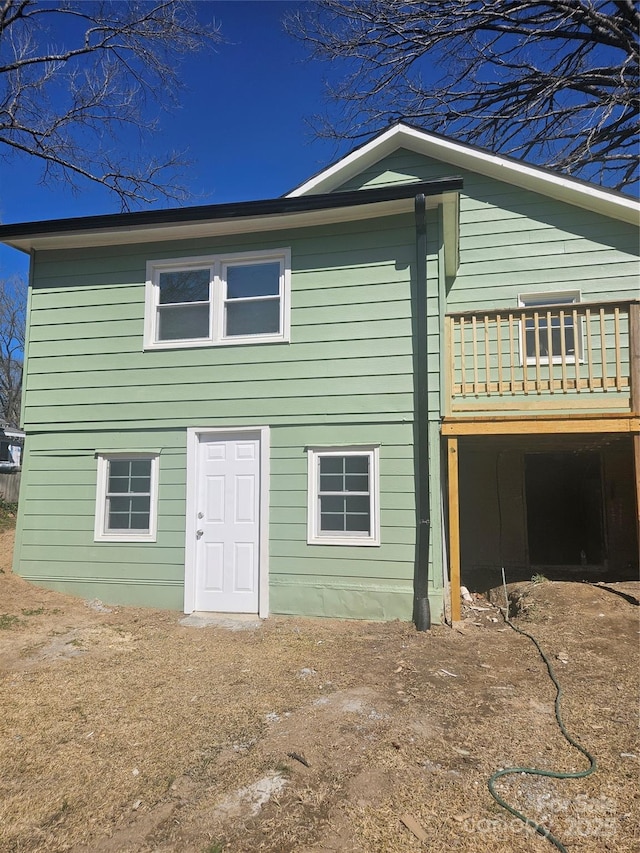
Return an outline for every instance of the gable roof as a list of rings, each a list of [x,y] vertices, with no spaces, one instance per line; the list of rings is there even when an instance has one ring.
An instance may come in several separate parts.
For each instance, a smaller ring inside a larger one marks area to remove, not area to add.
[[[366,169],[399,149],[406,149],[451,165],[457,169],[464,169],[551,197],[564,202],[634,224],[640,221],[640,205],[637,200],[619,192],[607,189],[505,156],[493,154],[475,146],[460,143],[446,137],[424,131],[404,123],[398,123],[379,134],[289,192],[286,196],[291,198],[310,194],[331,192]]]

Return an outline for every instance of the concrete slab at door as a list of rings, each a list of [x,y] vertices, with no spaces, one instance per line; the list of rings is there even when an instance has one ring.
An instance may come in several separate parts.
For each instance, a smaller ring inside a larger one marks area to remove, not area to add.
[[[205,434],[199,435],[196,500],[197,520],[195,553],[196,561],[196,610],[237,613],[257,613],[259,600],[260,438],[250,434],[225,435]]]

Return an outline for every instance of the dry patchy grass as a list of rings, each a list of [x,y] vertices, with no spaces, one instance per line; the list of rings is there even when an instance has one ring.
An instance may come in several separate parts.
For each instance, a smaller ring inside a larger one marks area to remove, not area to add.
[[[490,798],[485,783],[495,768],[522,764],[570,770],[586,766],[583,758],[562,739],[553,716],[554,689],[533,646],[502,623],[495,610],[470,610],[460,631],[441,627],[421,635],[406,623],[365,623],[273,617],[253,631],[184,628],[175,613],[133,607],[97,613],[80,600],[31,586],[8,572],[11,532],[2,535],[0,610],[8,622],[0,631],[0,762],[0,850],[9,852],[140,853],[247,851],[319,853],[323,851],[470,851],[500,853],[551,850],[550,845],[510,819]],[[500,789],[533,819],[545,819],[573,853],[607,850],[628,853],[638,848],[638,607],[623,597],[590,585],[549,583],[521,586],[521,624],[537,636],[553,659],[563,687],[565,724],[598,757],[599,771],[588,779],[569,782],[518,776],[504,780]],[[400,820],[407,813],[423,828],[426,840],[422,843]],[[637,583],[616,590],[638,596]]]

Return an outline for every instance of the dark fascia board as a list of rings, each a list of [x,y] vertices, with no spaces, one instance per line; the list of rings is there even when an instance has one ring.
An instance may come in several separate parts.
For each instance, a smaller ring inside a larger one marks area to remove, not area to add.
[[[222,220],[229,220],[283,214],[292,214],[326,209],[351,207],[410,198],[421,194],[427,197],[460,191],[464,185],[461,177],[452,177],[421,182],[342,192],[334,192],[312,195],[220,204],[69,218],[10,224],[0,226],[0,242],[11,244],[11,240],[48,235],[74,233],[92,231],[128,229],[136,227]]]

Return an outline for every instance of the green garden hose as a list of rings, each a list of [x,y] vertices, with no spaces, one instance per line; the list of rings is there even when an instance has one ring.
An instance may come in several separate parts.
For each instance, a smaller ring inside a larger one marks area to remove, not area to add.
[[[495,790],[495,782],[501,777],[511,774],[523,774],[548,777],[559,779],[578,779],[587,777],[596,771],[597,767],[596,759],[567,732],[560,714],[560,703],[562,691],[550,662],[537,640],[532,635],[517,627],[511,622],[507,613],[504,617],[507,624],[515,631],[531,640],[536,647],[546,665],[550,677],[556,689],[555,708],[555,717],[561,731],[566,740],[589,760],[590,765],[586,770],[573,772],[562,772],[526,767],[505,768],[494,773],[488,780],[488,788],[492,796],[499,805],[529,826],[553,845],[562,853],[567,853],[565,846],[547,828],[527,817],[507,803]]]

